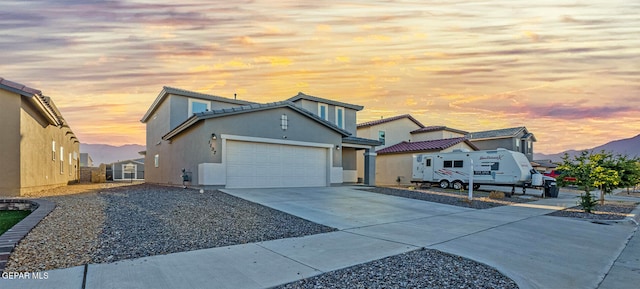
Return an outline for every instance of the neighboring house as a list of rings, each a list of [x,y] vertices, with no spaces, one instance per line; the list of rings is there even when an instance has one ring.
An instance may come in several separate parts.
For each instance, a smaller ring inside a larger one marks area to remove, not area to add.
[[[413,160],[413,155],[426,153],[449,152],[453,151],[457,149],[471,151],[479,149],[464,137],[411,142],[404,141],[377,151],[376,185],[395,185],[397,184],[406,185],[411,183]]]
[[[144,180],[145,178],[144,174],[145,170],[145,158],[139,158],[141,159],[128,160],[116,162],[111,165],[112,175],[112,180],[117,181],[122,180],[126,181],[133,180]]]
[[[473,132],[466,135],[468,139],[481,150],[490,150],[500,148],[502,148],[523,153],[532,162],[534,151],[533,144],[536,140],[535,136],[524,127],[515,127],[513,128],[509,128],[485,131],[477,132]]]
[[[551,171],[555,169],[558,165],[552,162],[552,160],[535,160],[531,162],[532,167],[538,171],[542,173],[550,172]]]
[[[477,149],[468,143],[464,137],[467,132],[443,126],[425,126],[409,114],[401,115],[363,123],[357,125],[357,133],[359,137],[372,138],[378,138],[383,144],[375,148],[378,155],[376,166],[376,180],[378,185],[388,185],[397,184],[396,180],[400,178],[402,184],[410,184],[412,162],[410,157],[414,154],[445,151],[450,151],[457,148],[475,150]],[[357,176],[362,177],[364,172],[359,170]],[[393,151],[386,150],[395,147]]]
[[[26,193],[63,185],[79,180],[79,142],[75,135],[54,104],[50,97],[44,96],[41,91],[5,79],[0,77],[0,103],[2,103],[2,113],[0,117],[1,126],[0,131],[4,137],[0,141],[0,186],[0,196],[20,196]]]
[[[374,140],[355,137],[356,129],[356,113],[364,107],[308,95],[301,93],[284,101],[262,104],[194,92],[165,86],[141,120],[147,126],[147,138],[145,180],[150,183],[183,184],[182,169],[186,171],[192,185],[223,186],[228,188],[329,186],[335,184],[356,182],[358,164],[356,160],[357,151],[366,151],[366,182],[375,183],[375,146],[380,144]]]
[[[90,157],[88,153],[80,153],[80,167],[92,167],[94,166],[92,158]]]

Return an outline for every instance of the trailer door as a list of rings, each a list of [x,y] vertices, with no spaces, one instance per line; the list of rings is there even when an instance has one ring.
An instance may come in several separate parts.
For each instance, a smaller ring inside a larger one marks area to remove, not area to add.
[[[433,172],[434,174],[433,163],[433,157],[426,157],[424,161],[423,180],[428,181],[434,181],[434,177]]]

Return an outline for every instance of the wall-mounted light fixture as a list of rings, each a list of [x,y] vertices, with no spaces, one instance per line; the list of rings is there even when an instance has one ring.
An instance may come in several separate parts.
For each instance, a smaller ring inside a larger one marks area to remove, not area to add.
[[[213,140],[217,140],[217,137],[215,133],[212,133],[211,136],[212,141]]]
[[[340,145],[336,145],[336,150],[340,150],[341,149]]]

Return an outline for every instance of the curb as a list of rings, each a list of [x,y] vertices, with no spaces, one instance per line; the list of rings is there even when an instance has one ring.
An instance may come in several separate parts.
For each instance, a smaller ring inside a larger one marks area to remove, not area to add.
[[[4,271],[6,265],[13,250],[24,237],[43,219],[55,208],[55,203],[46,200],[38,199],[2,199],[0,202],[5,203],[29,203],[37,208],[30,213],[29,215],[0,236],[0,274]]]

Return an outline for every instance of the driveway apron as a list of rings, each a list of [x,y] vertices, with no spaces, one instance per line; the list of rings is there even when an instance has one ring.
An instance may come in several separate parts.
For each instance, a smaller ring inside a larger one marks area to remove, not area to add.
[[[224,190],[226,193],[268,206],[318,223],[334,227],[346,232],[373,239],[395,242],[412,246],[431,248],[469,258],[492,266],[511,278],[522,288],[597,288],[625,246],[635,227],[627,223],[600,224],[576,219],[545,216],[551,212],[575,205],[575,198],[546,199],[529,203],[478,210],[365,192],[351,187],[325,188],[247,189]],[[307,247],[311,252],[314,247]],[[326,255],[332,252],[322,252]]]

